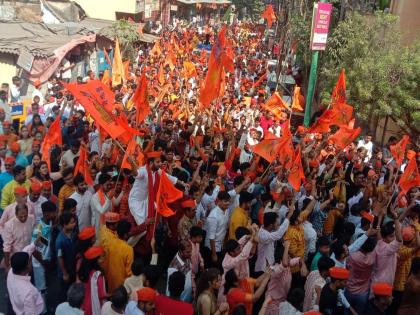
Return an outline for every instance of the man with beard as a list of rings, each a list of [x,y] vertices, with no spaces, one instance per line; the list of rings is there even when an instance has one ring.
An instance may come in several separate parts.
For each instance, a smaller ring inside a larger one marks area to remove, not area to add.
[[[93,194],[87,189],[88,187],[83,176],[79,174],[74,177],[73,182],[75,188],[75,192],[69,197],[73,199],[77,202],[76,214],[78,218],[79,230],[82,230],[84,227],[91,226],[92,212],[91,213],[90,201],[92,198]]]

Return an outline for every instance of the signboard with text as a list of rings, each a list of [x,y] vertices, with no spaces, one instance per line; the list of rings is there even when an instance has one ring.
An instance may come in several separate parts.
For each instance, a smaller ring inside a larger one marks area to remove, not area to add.
[[[325,50],[328,36],[329,26],[332,10],[332,4],[319,2],[314,4],[313,13],[312,25],[310,46],[312,50]]]

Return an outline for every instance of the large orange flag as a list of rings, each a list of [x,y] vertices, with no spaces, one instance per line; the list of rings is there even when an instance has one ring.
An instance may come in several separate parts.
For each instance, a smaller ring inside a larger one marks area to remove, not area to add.
[[[57,145],[61,146],[62,144],[62,135],[61,128],[60,124],[61,118],[59,115],[55,120],[50,126],[44,138],[41,149],[42,159],[46,162],[49,169],[50,170],[51,170],[50,159],[50,152],[51,148],[53,145]]]
[[[391,153],[397,164],[397,166],[400,166],[404,158],[405,152],[406,147],[409,142],[409,137],[408,135],[404,135],[402,139],[396,144],[395,145],[391,145],[390,148]]]
[[[342,70],[334,88],[332,94],[332,103],[338,103],[336,102],[345,103],[346,99],[346,88],[345,71],[343,68]]]
[[[342,126],[348,126],[353,117],[352,118],[353,111],[353,107],[350,105],[343,103],[334,103],[332,110],[327,110],[324,117],[326,117],[330,119],[331,120],[331,124],[334,125],[341,127]]]
[[[292,141],[292,135],[290,131],[290,127],[288,122],[284,124],[282,131],[282,136],[279,145],[278,155],[280,163],[282,164],[284,168],[288,169],[293,166],[292,165],[294,158],[294,153],[295,153]]]
[[[322,118],[322,114],[318,119],[307,131],[307,133],[328,133],[330,130],[331,120],[327,118],[323,117]]]
[[[165,83],[165,76],[163,66],[164,65],[160,64],[159,69],[158,76],[158,80],[160,84],[160,85],[164,85]]]
[[[124,73],[123,80],[126,81],[130,78],[130,67],[129,69],[130,64],[130,60],[126,60],[128,61],[124,61],[123,64]]]
[[[304,99],[300,92],[300,87],[296,86],[295,85],[294,92],[294,93],[292,105],[292,110],[301,111],[303,111],[304,110],[301,105],[301,104],[305,104]]]
[[[299,145],[297,154],[296,154],[294,159],[293,164],[288,175],[288,181],[295,191],[299,191],[301,186],[302,181],[305,179],[301,158],[301,149]]]
[[[290,111],[290,107],[288,105],[282,98],[278,92],[274,92],[270,98],[268,99],[266,103],[262,105],[262,109],[263,108],[269,111],[275,116],[280,119],[283,115],[281,110],[282,108],[287,110]]]
[[[223,67],[230,71],[233,67],[233,61],[226,52],[228,48],[229,44],[226,38],[226,27],[224,26],[220,32],[216,41],[213,46],[210,56],[208,64],[208,68],[205,80],[204,87],[200,89],[200,101],[204,106],[208,106],[215,99],[220,95],[220,91],[222,76],[222,71]]]
[[[412,158],[409,162],[400,178],[399,183],[399,185],[401,189],[401,194],[404,194],[408,192],[411,188],[416,186],[420,186],[420,176],[415,158]]]
[[[173,184],[169,179],[166,174],[166,172],[162,170],[159,186],[156,197],[157,210],[158,214],[162,215],[163,217],[167,217],[171,216],[176,213],[167,205],[183,197],[183,192],[175,188]]]
[[[276,19],[276,16],[273,9],[273,7],[271,4],[267,6],[265,10],[262,14],[262,17],[266,20],[267,20],[268,27],[271,28],[272,24]]]
[[[151,112],[150,107],[148,102],[147,85],[147,79],[145,73],[142,73],[142,75],[138,84],[135,92],[133,96],[133,103],[135,104],[136,108],[136,121],[137,125],[144,121],[144,120],[150,113]]]
[[[85,180],[88,185],[93,186],[94,182],[91,176],[88,163],[88,155],[86,149],[84,145],[83,144],[80,148],[78,161],[74,169],[74,176],[78,174],[79,173],[83,176]]]
[[[116,38],[115,45],[113,60],[112,67],[112,85],[113,87],[123,83],[124,75],[125,77],[124,71],[124,67],[121,56],[119,42],[118,38]]]
[[[127,168],[125,169],[130,169],[132,168],[130,163],[128,161],[128,156],[134,156],[136,145],[136,141],[134,136],[130,141],[127,147],[122,161],[121,166],[122,169]]]
[[[260,156],[266,160],[271,163],[272,162],[276,159],[279,149],[279,140],[277,139],[273,140],[267,139],[263,140],[253,147],[253,153],[254,153]]]
[[[336,146],[337,147],[342,150],[345,148],[355,140],[360,133],[361,132],[361,128],[351,129],[347,127],[340,127],[340,129],[333,135],[329,137],[329,141],[330,139]]]

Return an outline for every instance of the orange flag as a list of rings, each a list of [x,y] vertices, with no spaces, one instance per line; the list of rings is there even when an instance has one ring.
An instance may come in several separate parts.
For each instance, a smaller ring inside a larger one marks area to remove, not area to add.
[[[171,209],[167,205],[183,197],[183,192],[175,188],[174,184],[170,181],[166,174],[166,172],[162,170],[159,186],[156,197],[157,208],[157,212],[164,217],[168,217],[173,215],[176,213]]]
[[[397,166],[400,166],[404,158],[406,147],[409,142],[409,137],[408,135],[404,135],[402,139],[396,144],[395,145],[391,145],[390,148],[391,153],[397,164]]]
[[[361,132],[361,128],[351,129],[347,127],[340,127],[340,129],[333,135],[329,137],[329,141],[330,139],[336,146],[342,150],[345,148],[355,140],[360,133]]]
[[[169,65],[169,66],[172,72],[174,70],[176,65],[177,59],[176,55],[174,54],[172,50],[169,50],[165,61],[165,65]]]
[[[161,55],[161,48],[159,42],[160,41],[156,41],[155,45],[153,47],[150,51],[150,55],[153,56],[157,56],[157,57]]]
[[[299,145],[297,154],[296,154],[294,159],[293,164],[288,175],[288,181],[295,191],[299,191],[301,186],[302,181],[305,179],[301,158],[301,149]]]
[[[219,97],[222,98],[224,96],[226,88],[226,76],[224,68],[222,68],[221,80],[221,84],[219,93]]]
[[[284,126],[282,130],[282,136],[279,145],[278,155],[280,163],[282,164],[284,168],[288,169],[292,167],[292,164],[294,159],[294,155],[295,153],[292,141],[292,135],[290,131],[290,127],[288,121]]]
[[[184,70],[184,75],[186,79],[188,79],[192,77],[196,77],[197,75],[195,64],[189,61],[185,61],[183,62]]]
[[[135,92],[133,96],[133,103],[135,104],[136,108],[136,121],[137,125],[144,121],[144,120],[150,113],[151,112],[150,107],[148,102],[147,87],[147,79],[144,72],[142,75],[138,84]]]
[[[408,192],[411,188],[416,186],[420,186],[420,176],[415,158],[412,158],[407,165],[405,169],[403,174],[401,176],[399,181],[399,185],[401,189],[401,194],[404,194]]]
[[[259,87],[262,82],[267,78],[267,73],[263,74],[253,85],[253,88],[255,88]]]
[[[253,153],[254,153],[260,156],[269,162],[273,162],[277,157],[278,152],[279,148],[279,140],[265,140],[266,139],[263,140],[253,147]]]
[[[271,4],[267,6],[265,10],[262,14],[262,19],[263,17],[266,21],[267,20],[268,27],[271,28],[272,24],[276,19],[276,16],[273,9],[272,5]]]
[[[118,37],[117,39],[116,37],[114,54],[112,68],[112,85],[113,87],[123,83],[124,75],[124,68],[121,56],[119,42]]]
[[[334,88],[332,94],[332,103],[338,103],[336,102],[345,103],[346,99],[346,88],[345,71],[343,68],[342,70]]]
[[[331,120],[331,125],[336,125],[340,127],[342,126],[347,127],[351,120],[352,120],[353,108],[352,106],[344,103],[334,103],[333,106],[332,110],[327,110],[325,115]]]
[[[84,145],[83,144],[80,148],[78,161],[74,169],[74,176],[75,176],[79,173],[83,176],[85,180],[88,185],[93,186],[94,182],[91,176],[89,167],[88,162],[88,155],[86,149]]]
[[[41,152],[43,160],[47,163],[48,169],[51,170],[50,159],[50,152],[51,148],[53,145],[57,145],[61,146],[62,144],[62,135],[60,123],[61,118],[59,115],[55,120],[50,126],[44,138],[41,149]]]
[[[225,55],[229,44],[227,40],[225,35],[226,31],[225,25],[220,32],[216,41],[213,46],[210,56],[208,64],[208,68],[205,80],[204,87],[200,89],[200,101],[204,106],[208,106],[215,99],[220,95],[220,89],[222,77],[222,69],[225,68],[229,71],[233,66],[233,60],[231,60],[229,56]]]
[[[132,168],[130,163],[128,161],[128,156],[134,156],[136,145],[136,141],[134,136],[129,143],[126,149],[122,162],[121,167],[122,169],[127,168],[125,169],[130,169]]]
[[[130,64],[130,60],[126,60],[128,61],[124,61],[123,64],[124,74],[123,78],[126,82],[130,77],[130,72],[129,68]]]
[[[104,72],[103,76],[101,80],[101,82],[107,86],[111,83],[111,78],[110,73],[108,69],[107,68]]]
[[[303,97],[300,93],[300,87],[296,86],[295,85],[294,92],[292,107],[292,110],[301,111],[303,111],[304,110],[301,105],[302,104],[304,104],[304,98],[302,103],[301,104],[301,100]]]
[[[165,83],[165,76],[163,66],[164,65],[160,64],[158,75],[158,80],[160,84],[160,85],[164,85]]]
[[[281,110],[282,108],[287,110],[290,111],[290,108],[287,103],[283,101],[283,100],[278,92],[274,92],[270,98],[268,99],[266,103],[262,105],[263,108],[269,111],[275,116],[280,119],[283,115]]]

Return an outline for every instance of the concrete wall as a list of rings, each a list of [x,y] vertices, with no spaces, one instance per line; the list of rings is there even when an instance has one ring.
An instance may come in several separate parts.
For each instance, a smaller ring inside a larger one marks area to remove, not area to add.
[[[17,70],[16,66],[17,56],[10,54],[0,53],[0,86],[2,82],[3,83],[9,83],[10,87],[12,83],[12,77],[16,75],[17,74]]]
[[[88,16],[92,18],[111,20],[116,20],[115,12],[120,12],[129,13],[133,14],[136,13],[136,0],[75,0],[85,11]]]
[[[400,17],[400,26],[403,37],[403,43],[408,45],[416,39],[420,39],[420,0],[392,0],[390,8],[390,12]]]

